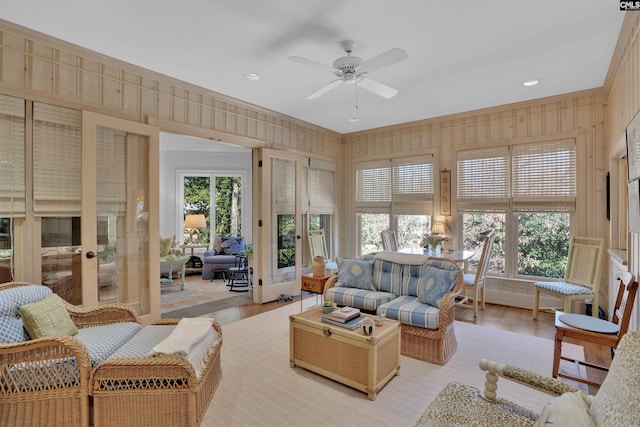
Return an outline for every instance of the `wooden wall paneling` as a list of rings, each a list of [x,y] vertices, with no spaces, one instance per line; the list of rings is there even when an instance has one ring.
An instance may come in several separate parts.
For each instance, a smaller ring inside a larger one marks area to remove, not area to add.
[[[117,68],[104,63],[100,65],[100,74],[99,78],[100,84],[100,104],[114,110],[122,110],[122,100],[121,71]]]
[[[172,120],[172,101],[170,91],[170,86],[166,83],[156,80],[154,90],[155,94],[156,94],[154,102],[154,115],[168,120]]]
[[[141,103],[143,94],[142,87],[143,79],[139,76],[132,73],[128,73],[124,70],[122,70],[121,79],[122,84],[121,89],[121,108],[132,115],[137,121],[144,121],[144,115],[139,114],[143,103]]]
[[[100,65],[96,62],[87,58],[82,58],[80,65],[82,76],[81,80],[80,93],[81,95],[80,100],[84,103],[101,105],[100,100],[100,90],[99,71]]]
[[[2,43],[2,70],[0,74],[2,78],[2,83],[6,85],[18,87],[27,87],[26,80],[26,69],[25,56],[22,52],[24,47],[20,44],[26,41],[2,30],[2,38],[0,39]]]
[[[155,91],[156,83],[153,79],[142,76],[138,76],[137,80],[138,82],[138,86],[136,104],[137,117],[138,121],[146,122],[146,116],[157,116],[156,107],[156,95]]]
[[[50,47],[44,46],[36,42],[29,42],[27,51],[28,57],[27,63],[29,64],[28,69],[29,74],[28,79],[31,88],[38,91],[42,91],[48,93],[54,93],[53,89],[54,79],[53,60],[54,50]]]
[[[55,93],[59,95],[69,97],[75,100],[78,99],[80,91],[80,83],[79,78],[81,74],[78,69],[79,63],[80,62],[78,56],[63,51],[59,51],[59,55],[57,69],[57,75],[58,85]]]

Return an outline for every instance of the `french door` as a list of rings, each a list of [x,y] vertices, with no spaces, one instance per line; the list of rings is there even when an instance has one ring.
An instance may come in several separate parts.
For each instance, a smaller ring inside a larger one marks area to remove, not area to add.
[[[127,305],[135,310],[145,323],[160,317],[159,262],[159,171],[159,133],[156,127],[83,111],[82,120],[82,214],[81,219],[82,239],[82,283],[82,301],[84,306],[91,306],[114,302]]]
[[[91,307],[110,302],[125,304],[135,309],[144,321],[160,317],[158,210],[159,131],[155,127],[69,108],[0,95],[0,235],[0,281],[25,281],[48,286],[71,304]]]
[[[258,219],[257,229],[254,233],[257,243],[254,247],[253,261],[255,270],[254,279],[254,301],[261,303],[277,300],[281,294],[296,295],[300,293],[300,282],[302,259],[302,224],[301,205],[302,199],[301,188],[303,169],[303,158],[283,152],[267,149],[259,149],[257,158],[258,166],[256,173],[260,190],[257,195],[258,212],[254,217]]]

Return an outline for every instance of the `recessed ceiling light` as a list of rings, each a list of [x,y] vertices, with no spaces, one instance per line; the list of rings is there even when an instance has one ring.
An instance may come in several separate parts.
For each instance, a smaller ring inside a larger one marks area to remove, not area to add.
[[[539,80],[535,79],[533,79],[531,80],[526,81],[522,84],[526,87],[529,87],[537,85],[539,82]]]
[[[246,78],[249,80],[256,81],[260,79],[260,76],[258,74],[254,73],[250,73],[246,75]]]
[[[355,122],[359,121],[359,118],[357,117],[352,117],[348,119],[351,122]]]

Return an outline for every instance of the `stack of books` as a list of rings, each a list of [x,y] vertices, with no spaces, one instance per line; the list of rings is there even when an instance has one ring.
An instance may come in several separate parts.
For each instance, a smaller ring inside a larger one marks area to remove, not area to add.
[[[366,318],[365,316],[361,316],[359,308],[348,307],[344,307],[337,310],[335,310],[331,313],[323,315],[322,320],[323,322],[331,324],[349,329],[354,329],[358,327]]]

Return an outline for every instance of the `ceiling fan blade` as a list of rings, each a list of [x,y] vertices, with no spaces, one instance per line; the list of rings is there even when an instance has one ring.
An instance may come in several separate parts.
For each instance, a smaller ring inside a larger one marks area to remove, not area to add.
[[[337,70],[331,66],[323,64],[319,62],[308,59],[303,57],[297,56],[289,56],[288,59],[292,61],[311,66],[324,69],[329,71],[333,73]]]
[[[408,59],[407,52],[399,48],[394,48],[387,51],[360,64],[360,69],[365,72],[370,72]]]
[[[367,90],[387,99],[394,97],[398,92],[397,90],[390,87],[374,80],[365,77],[361,77],[357,85]]]
[[[342,83],[342,79],[338,79],[331,82],[315,92],[306,97],[306,99],[315,99],[319,97],[330,90]]]

